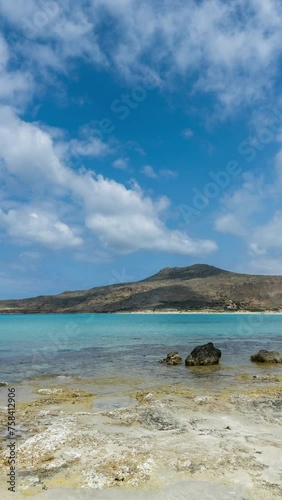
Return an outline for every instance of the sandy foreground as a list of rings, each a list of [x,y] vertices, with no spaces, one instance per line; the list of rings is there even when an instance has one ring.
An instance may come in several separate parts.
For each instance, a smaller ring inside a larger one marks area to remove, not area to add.
[[[95,381],[62,377],[33,381],[17,387],[17,437],[16,447],[17,461],[16,492],[13,498],[64,499],[164,499],[269,500],[282,498],[282,374],[273,374],[271,367],[262,374],[256,375],[240,373],[220,390],[196,390],[180,385],[151,387],[137,392],[134,385],[119,379]],[[0,499],[12,498],[7,488],[8,457],[6,436],[7,420],[7,407],[1,406],[2,437],[0,456]],[[1,402],[7,398],[7,387],[0,389]],[[205,370],[212,375],[212,368],[194,368],[194,370]]]

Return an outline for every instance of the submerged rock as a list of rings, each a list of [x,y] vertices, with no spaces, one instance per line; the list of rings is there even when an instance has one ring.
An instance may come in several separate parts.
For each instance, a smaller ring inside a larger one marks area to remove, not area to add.
[[[213,343],[210,342],[201,346],[197,346],[185,360],[185,366],[202,366],[218,364],[221,356],[221,351],[214,347]]]
[[[259,352],[251,356],[251,358],[250,358],[252,362],[267,363],[282,363],[282,354],[278,352],[275,351],[261,350]]]
[[[79,389],[72,389],[65,387],[50,387],[48,388],[43,388],[36,391],[39,394],[56,397],[60,399],[66,400],[74,398],[79,398],[92,397],[93,395],[92,393]]]
[[[158,362],[163,363],[170,365],[177,365],[182,363],[182,359],[178,352],[170,352],[172,353],[168,353],[166,358]]]

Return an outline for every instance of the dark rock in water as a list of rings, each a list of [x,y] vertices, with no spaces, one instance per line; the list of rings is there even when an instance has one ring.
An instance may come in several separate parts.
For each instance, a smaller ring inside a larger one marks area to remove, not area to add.
[[[170,365],[177,365],[182,363],[182,359],[178,353],[179,352],[172,352],[168,354],[166,358],[158,362],[163,363]]]
[[[261,350],[259,352],[251,356],[251,358],[250,358],[252,362],[265,363],[282,363],[282,354],[278,352],[275,351]]]
[[[0,387],[8,386],[8,383],[6,382],[0,381]]]
[[[201,346],[197,346],[185,360],[185,366],[202,366],[218,364],[221,356],[221,351],[214,347],[213,343],[210,342]]]

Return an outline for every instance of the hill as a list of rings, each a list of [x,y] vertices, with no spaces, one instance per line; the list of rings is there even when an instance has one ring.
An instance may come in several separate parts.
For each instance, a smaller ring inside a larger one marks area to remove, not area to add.
[[[95,312],[99,313],[128,312],[140,312],[148,310],[159,311],[173,310],[178,311],[185,311],[192,310],[196,311],[207,310],[217,311],[230,310],[264,311],[268,310],[275,311],[282,310],[282,276],[260,276],[234,273],[211,266],[200,264],[181,268],[166,268],[154,275],[141,281],[130,283],[124,283],[78,291],[66,292],[52,296],[41,296],[28,299],[0,301],[0,313],[78,313]]]
[[[215,276],[221,274],[233,274],[228,271],[223,270],[215,267],[203,264],[198,264],[187,267],[176,268],[178,267],[171,268],[169,267],[163,269],[156,274],[142,281],[148,281],[171,280],[187,280],[199,278],[205,278],[211,276]]]

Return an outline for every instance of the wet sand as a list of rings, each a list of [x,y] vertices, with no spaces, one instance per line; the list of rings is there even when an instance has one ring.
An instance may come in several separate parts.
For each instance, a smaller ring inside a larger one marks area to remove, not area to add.
[[[281,425],[282,403],[282,374],[277,367],[258,368],[258,373],[233,373],[220,387],[212,382],[216,367],[192,368],[203,383],[196,386],[180,384],[144,387],[136,392],[136,385],[127,380],[112,379],[88,380],[69,377],[43,378],[26,382],[17,386],[17,492],[13,498],[65,499],[73,498],[122,499],[218,499],[239,499],[243,500],[277,499],[282,497],[282,430]],[[1,419],[3,440],[0,455],[0,498],[12,498],[6,486],[7,456],[5,436],[7,409],[1,407]],[[1,390],[1,401],[8,391],[4,386]],[[166,371],[176,367],[164,367]]]

